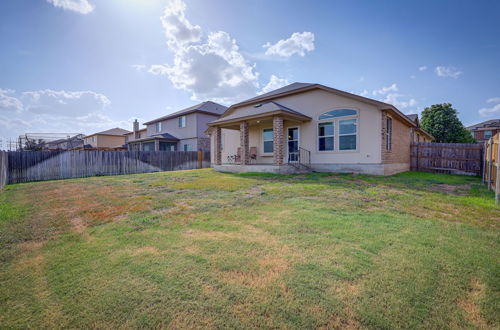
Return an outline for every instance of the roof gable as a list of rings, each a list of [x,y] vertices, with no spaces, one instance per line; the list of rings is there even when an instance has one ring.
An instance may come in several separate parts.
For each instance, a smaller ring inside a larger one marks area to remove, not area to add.
[[[169,114],[155,119],[144,123],[144,125],[148,125],[157,122],[162,121],[180,116],[189,114],[195,112],[200,112],[213,115],[218,116],[222,115],[227,109],[227,107],[217,103],[210,101],[206,101],[201,103]]]

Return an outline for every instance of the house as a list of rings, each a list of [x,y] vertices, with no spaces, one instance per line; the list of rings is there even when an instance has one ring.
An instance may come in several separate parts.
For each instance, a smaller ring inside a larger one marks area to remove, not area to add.
[[[500,119],[494,119],[486,121],[467,127],[468,130],[472,133],[473,137],[478,143],[482,143],[488,141],[491,137],[500,132]]]
[[[294,83],[289,85],[230,106],[220,118],[209,123],[211,137],[213,166],[216,170],[234,172],[273,172],[286,173],[307,170],[339,172],[351,172],[386,175],[410,170],[410,146],[413,132],[418,128],[417,124],[392,105],[318,84],[304,83]]]
[[[130,133],[130,131],[120,128],[111,129],[85,136],[84,141],[84,149],[100,149],[104,150],[122,148],[125,143],[125,134]]]
[[[82,147],[84,142],[84,135],[82,134],[78,134],[73,136],[69,136],[66,138],[59,139],[47,142],[44,144],[42,149],[45,150],[53,151],[60,150],[70,150]]]
[[[124,134],[125,138],[125,144],[127,144],[130,142],[144,138],[147,136],[147,128],[140,129],[138,120],[136,119],[133,124],[133,131],[128,133]]]
[[[416,127],[412,128],[412,134],[411,132],[412,137],[411,141],[414,142],[432,142],[433,138],[433,136],[428,133],[420,127],[420,124],[419,119],[417,114],[410,114],[406,116],[415,123]]]
[[[152,151],[154,150],[181,151],[210,150],[210,138],[205,132],[208,128],[207,124],[212,121],[219,118],[222,113],[224,113],[227,107],[210,101],[207,101],[196,105],[167,115],[144,123],[147,127],[145,137],[136,139],[127,143],[129,150],[135,150]]]

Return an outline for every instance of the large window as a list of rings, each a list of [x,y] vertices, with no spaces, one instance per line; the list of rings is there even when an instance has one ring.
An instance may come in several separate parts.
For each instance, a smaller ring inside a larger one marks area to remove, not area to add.
[[[167,142],[160,142],[159,145],[159,150],[164,151],[176,151],[176,147],[177,143]]]
[[[356,140],[357,132],[357,119],[348,119],[344,120],[339,120],[339,150],[356,150],[357,138]]]
[[[388,151],[392,150],[392,119],[391,117],[387,117],[386,120],[386,150]]]
[[[182,128],[185,127],[186,127],[186,116],[182,116],[178,118],[178,126]]]
[[[271,128],[266,128],[268,129],[263,129],[263,149],[264,153],[273,153],[274,137],[273,129]]]
[[[155,143],[153,142],[149,142],[147,143],[143,143],[142,146],[142,150],[145,151],[154,151],[155,149]]]
[[[332,122],[324,122],[319,124],[318,128],[319,146],[319,151],[330,151],[334,150],[334,123]]]
[[[337,150],[342,151],[357,150],[358,130],[358,111],[353,109],[336,109],[326,112],[319,116],[318,131],[318,151],[332,151]]]

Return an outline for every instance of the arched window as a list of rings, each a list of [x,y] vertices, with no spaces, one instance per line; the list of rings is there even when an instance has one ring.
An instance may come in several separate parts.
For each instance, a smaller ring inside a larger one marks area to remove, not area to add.
[[[354,109],[335,109],[321,114],[318,119],[322,121],[318,123],[318,151],[330,151],[339,150],[343,151],[348,150],[356,150],[357,148],[358,118],[357,120],[358,111]]]
[[[334,118],[342,117],[347,116],[353,116],[357,115],[357,110],[351,109],[335,109],[337,110],[332,110],[325,113],[319,116],[319,120]]]

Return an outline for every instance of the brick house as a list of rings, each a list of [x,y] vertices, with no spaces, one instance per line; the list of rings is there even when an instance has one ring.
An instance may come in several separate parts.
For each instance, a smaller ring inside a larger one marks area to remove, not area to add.
[[[168,151],[194,151],[199,150],[206,151],[210,150],[210,138],[205,132],[208,128],[207,123],[219,118],[222,113],[228,108],[212,101],[207,101],[196,105],[167,115],[144,123],[145,129],[139,131],[139,123],[134,122],[134,128],[133,135],[129,136],[127,144],[129,150],[157,151],[161,150]]]
[[[341,172],[351,172],[387,175],[410,170],[410,144],[418,132],[430,140],[432,137],[420,129],[416,121],[409,118],[392,105],[318,84],[294,83],[279,89],[233,105],[218,119],[209,123],[212,147],[212,161],[215,169],[222,171],[245,172],[249,171],[286,173],[307,170]]]
[[[474,139],[479,143],[485,142],[489,140],[493,136],[499,132],[500,132],[500,119],[495,119],[486,121],[467,127],[467,128],[472,134]]]

